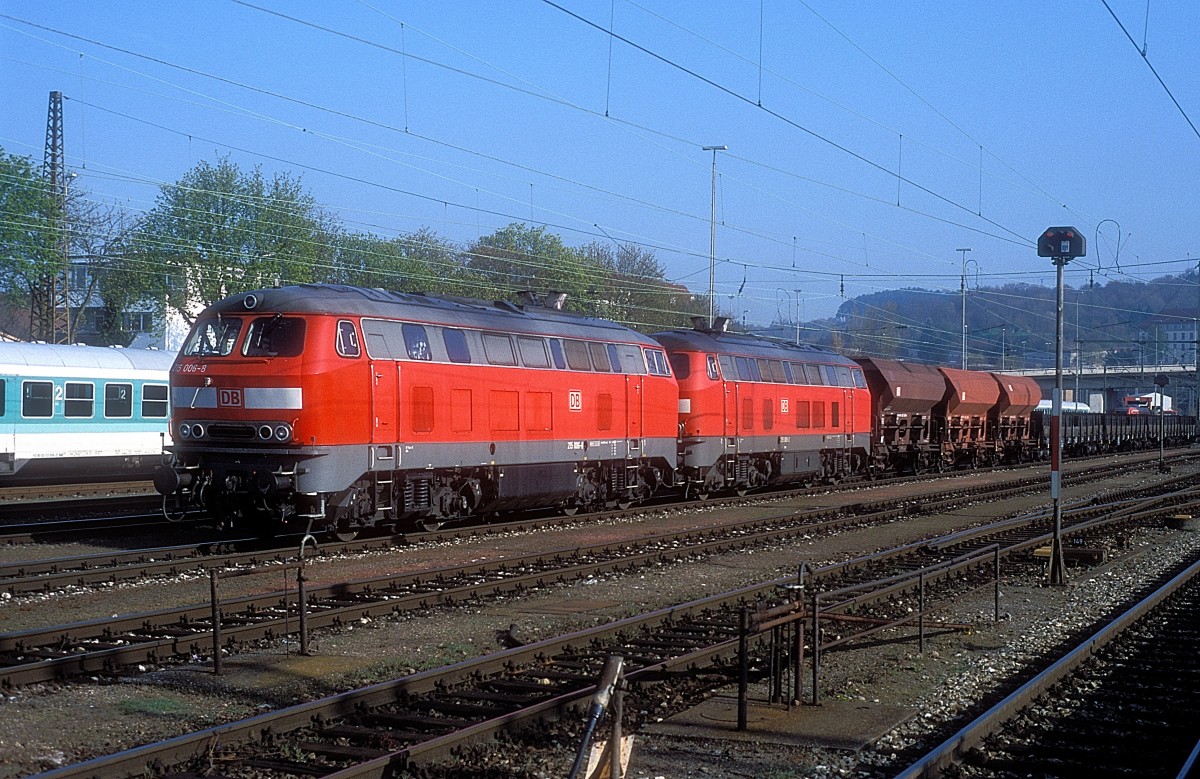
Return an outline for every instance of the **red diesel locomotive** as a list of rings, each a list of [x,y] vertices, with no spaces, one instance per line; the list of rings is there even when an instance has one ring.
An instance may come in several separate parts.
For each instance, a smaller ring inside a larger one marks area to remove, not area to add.
[[[739,491],[788,482],[834,481],[864,470],[870,445],[871,401],[861,367],[830,349],[773,341],[749,335],[724,332],[723,317],[712,330],[697,321],[694,330],[657,333],[653,337],[666,348],[680,390],[680,445],[677,478],[700,496],[723,489]]]
[[[155,475],[169,515],[202,506],[227,523],[247,523],[269,531],[288,521],[349,537],[364,527],[413,519],[430,526],[469,515],[534,506],[558,506],[569,512],[585,506],[622,505],[644,498],[672,477],[676,448],[678,390],[661,345],[621,325],[561,310],[561,297],[548,306],[530,296],[524,306],[328,285],[303,285],[234,294],[203,311],[172,369],[174,463]]]

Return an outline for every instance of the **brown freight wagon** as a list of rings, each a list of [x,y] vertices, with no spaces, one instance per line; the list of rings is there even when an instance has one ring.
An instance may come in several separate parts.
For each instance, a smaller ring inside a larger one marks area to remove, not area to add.
[[[940,427],[934,419],[934,407],[942,401],[946,393],[946,382],[935,367],[879,358],[856,358],[856,362],[862,367],[872,399],[872,434],[871,471],[921,472],[940,464]]]

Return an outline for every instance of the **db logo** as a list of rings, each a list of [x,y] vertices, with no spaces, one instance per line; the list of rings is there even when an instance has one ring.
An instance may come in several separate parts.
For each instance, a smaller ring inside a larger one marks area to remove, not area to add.
[[[218,405],[221,407],[241,407],[243,404],[242,393],[242,389],[218,389]]]
[[[576,412],[582,411],[583,402],[582,399],[582,392],[577,390],[569,391],[569,411]]]

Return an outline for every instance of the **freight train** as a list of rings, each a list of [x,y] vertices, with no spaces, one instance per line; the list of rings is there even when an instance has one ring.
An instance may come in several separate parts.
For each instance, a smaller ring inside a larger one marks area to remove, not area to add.
[[[417,524],[427,527],[512,509],[623,507],[669,490],[693,496],[902,471],[935,470],[1031,459],[1044,453],[1030,423],[1041,394],[1032,379],[871,359],[851,360],[831,350],[726,332],[723,321],[647,336],[616,323],[564,310],[562,295],[542,298],[527,292],[518,304],[329,285],[299,285],[235,294],[209,307],[198,318],[171,371],[173,462],[154,474],[168,517],[201,507],[225,522],[271,533],[285,525],[351,537],[365,527]]]
[[[96,480],[149,478],[160,462],[169,437],[169,372],[176,355],[158,350],[0,342],[0,487]]]

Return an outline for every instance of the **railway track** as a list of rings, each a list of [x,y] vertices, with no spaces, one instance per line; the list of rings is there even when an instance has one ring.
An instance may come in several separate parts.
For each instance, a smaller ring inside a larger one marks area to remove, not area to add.
[[[47,593],[65,587],[75,588],[141,581],[158,576],[172,576],[184,573],[204,573],[210,570],[241,569],[269,564],[284,564],[293,559],[304,538],[299,534],[273,539],[233,538],[195,543],[53,558],[0,563],[0,591],[15,596],[32,593]],[[398,533],[343,542],[326,541],[308,553],[310,557],[321,558],[383,550],[430,542],[442,542],[487,535],[599,521],[609,518],[638,515],[661,509],[655,507],[644,507],[623,511],[614,511],[574,517],[555,517],[406,533]],[[1040,475],[1015,479],[1005,483],[1001,491],[1013,493],[1042,484],[1045,480]],[[859,502],[848,496],[837,500],[837,506],[853,506],[853,511],[881,512],[887,507],[879,501]],[[1112,467],[1091,467],[1072,474],[1077,483],[1110,476],[1114,473]],[[943,490],[911,498],[914,502],[929,501],[932,507],[962,490]],[[743,504],[746,499],[731,497],[707,501],[701,505],[711,508]],[[760,496],[771,499],[812,493],[806,490]],[[126,531],[142,527],[139,517],[134,522],[121,527]],[[72,533],[79,529],[76,525],[61,532]],[[7,538],[0,531],[0,544]],[[38,536],[43,538],[47,531],[38,531]]]
[[[943,776],[948,769],[963,777],[1039,776],[1140,777],[1182,777],[1195,775],[1200,747],[1200,709],[1196,701],[1197,677],[1195,658],[1200,649],[1200,563],[1193,563],[1101,630],[1087,637],[1078,646],[897,776],[901,779]]]
[[[610,656],[622,656],[633,696],[649,696],[651,702],[640,701],[630,709],[655,710],[653,697],[659,685],[682,685],[689,688],[722,686],[735,678],[744,611],[747,606],[775,612],[790,605],[780,589],[792,579],[778,579],[318,700],[50,772],[44,777],[133,776],[170,767],[169,774],[249,771],[260,777],[293,775],[386,776],[431,760],[443,759],[466,744],[512,728],[530,727],[548,717],[558,719],[591,697],[603,665]],[[836,597],[844,590],[847,571],[871,571],[878,586],[863,596],[825,607],[826,619],[844,614],[847,628],[822,638],[818,653],[849,644],[847,632],[867,633],[872,620],[853,620],[866,608],[897,614],[907,611],[902,597],[921,583],[939,580],[930,600],[944,604],[976,589],[979,583],[962,571],[977,569],[986,554],[974,553],[944,561],[914,546],[897,551],[883,563],[879,554],[813,570],[806,585],[814,592]],[[925,556],[926,566],[914,570],[911,559]],[[1122,521],[1133,521],[1134,505],[1128,504]],[[1159,508],[1146,510],[1171,511],[1161,498],[1152,498]],[[765,646],[755,641],[751,650],[761,657]],[[1018,546],[1043,539],[1020,539]],[[958,552],[948,544],[941,554]],[[800,610],[800,620],[812,616]]]
[[[912,513],[950,510],[967,502],[998,499],[1027,491],[1032,485],[1020,480],[969,492],[960,488],[896,506],[891,502],[799,512],[762,513],[757,517],[691,531],[659,534],[620,546],[573,547],[536,555],[499,559],[473,565],[308,587],[303,616],[309,629],[334,626],[361,619],[375,619],[394,613],[539,588],[552,584],[735,550],[776,544],[803,535],[856,525],[891,521]],[[213,619],[218,610],[210,603],[0,634],[0,686],[7,688],[91,673],[109,673],[131,664],[160,663],[175,657],[213,656],[214,630],[219,631],[218,645],[228,650],[259,639],[297,633],[301,618],[297,590],[276,591],[219,601],[220,623]],[[822,571],[838,588],[880,576],[883,569],[890,576],[924,567],[931,559],[948,560],[964,557],[979,547],[1002,543],[1010,555],[1045,544],[1045,516],[1036,515],[1010,520],[992,527],[938,541],[910,545]],[[1082,506],[1067,512],[1068,536],[1093,528],[1096,513],[1132,512],[1129,506]],[[1167,491],[1168,495],[1140,499],[1145,511],[1175,511],[1182,498],[1180,482],[1195,483],[1196,476],[1155,486],[1154,491]],[[287,561],[275,558],[265,570],[276,578]],[[264,563],[264,558],[238,554],[238,560]],[[172,567],[177,563],[167,559],[153,565]],[[15,581],[39,581],[36,576]]]

